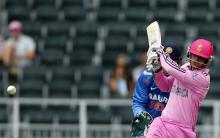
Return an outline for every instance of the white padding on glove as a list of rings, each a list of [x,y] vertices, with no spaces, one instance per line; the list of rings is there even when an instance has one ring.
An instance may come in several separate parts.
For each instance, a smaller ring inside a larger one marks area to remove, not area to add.
[[[155,52],[155,53],[160,50],[163,50],[164,47],[162,45],[158,45],[156,42],[154,45],[150,46],[148,50],[147,55],[151,53],[151,52]]]
[[[147,56],[148,56],[147,60],[146,67],[152,70],[153,68],[153,64],[158,64],[159,60],[158,62],[158,56],[156,52],[149,52]]]

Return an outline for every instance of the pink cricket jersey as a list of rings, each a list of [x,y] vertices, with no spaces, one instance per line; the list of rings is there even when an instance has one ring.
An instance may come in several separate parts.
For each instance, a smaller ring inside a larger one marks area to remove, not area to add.
[[[198,70],[190,70],[189,65],[191,64],[187,63],[180,67],[180,66],[170,59],[169,55],[167,53],[160,51],[160,59],[161,65],[165,71],[166,71],[170,74],[169,78],[164,76],[162,71],[158,72],[160,73],[155,73],[155,81],[157,85],[162,91],[167,92],[171,92],[170,95],[168,102],[165,108],[162,113],[162,116],[166,117],[170,119],[181,123],[184,124],[192,126],[194,128],[196,124],[199,107],[201,103],[204,99],[209,89],[210,80],[209,69],[207,68],[202,69]]]

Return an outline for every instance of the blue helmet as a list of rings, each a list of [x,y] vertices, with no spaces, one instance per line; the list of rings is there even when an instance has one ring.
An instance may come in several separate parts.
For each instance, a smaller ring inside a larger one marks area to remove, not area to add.
[[[178,59],[176,60],[181,60],[182,58],[181,52],[180,49],[176,44],[172,43],[166,43],[162,46],[164,46],[164,51],[168,53],[170,55],[171,59],[175,60]]]

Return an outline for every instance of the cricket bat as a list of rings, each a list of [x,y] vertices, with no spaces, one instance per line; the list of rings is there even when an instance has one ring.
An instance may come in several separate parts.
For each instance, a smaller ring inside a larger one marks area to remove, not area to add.
[[[150,47],[154,45],[160,46],[161,44],[161,34],[159,25],[157,21],[154,22],[150,24],[150,25],[146,27],[147,34],[149,46],[148,55],[151,52],[156,52],[156,49],[151,49]],[[154,61],[150,60],[148,60],[147,63],[147,68],[151,68],[152,70],[153,66],[154,65],[152,65]]]

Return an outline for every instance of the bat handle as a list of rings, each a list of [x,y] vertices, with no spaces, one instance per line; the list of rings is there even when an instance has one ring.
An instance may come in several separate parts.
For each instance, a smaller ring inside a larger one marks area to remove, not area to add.
[[[158,64],[158,60],[156,60],[154,59],[151,64],[147,64],[146,66],[148,71],[152,71],[154,67],[153,64]]]
[[[158,64],[158,60],[153,60],[153,64]]]
[[[155,47],[154,49],[153,47],[152,52],[156,52],[157,51]]]

